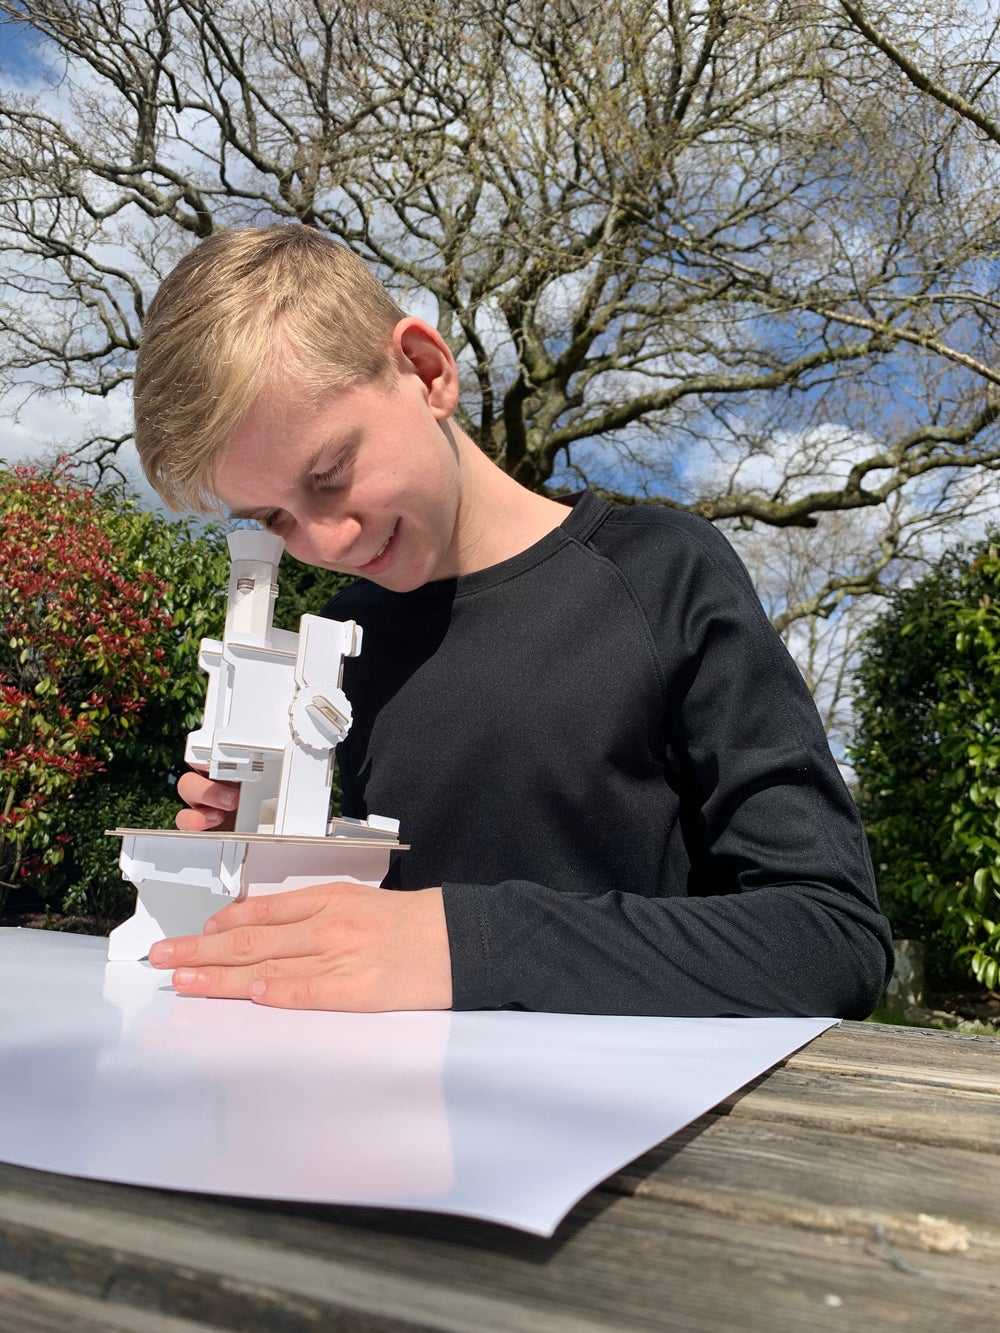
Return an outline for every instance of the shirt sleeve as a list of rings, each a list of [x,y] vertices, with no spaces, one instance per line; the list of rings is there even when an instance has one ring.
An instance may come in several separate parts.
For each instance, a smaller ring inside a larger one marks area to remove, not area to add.
[[[675,595],[664,597],[660,578],[630,572],[630,591],[641,603],[661,663],[664,683],[664,725],[669,762],[683,797],[691,858],[687,892],[667,883],[659,895],[632,894],[611,883],[603,893],[575,893],[573,886],[510,880],[499,884],[445,883],[443,891],[453,968],[453,1008],[509,1007],[562,1012],[690,1016],[789,1015],[864,1017],[875,1007],[892,969],[891,934],[877,903],[870,858],[856,809],[831,755],[814,703],[728,542],[708,524],[700,524],[687,544],[688,556],[675,571]]]

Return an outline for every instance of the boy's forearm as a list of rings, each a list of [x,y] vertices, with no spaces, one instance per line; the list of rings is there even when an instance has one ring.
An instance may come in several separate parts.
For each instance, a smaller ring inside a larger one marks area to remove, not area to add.
[[[456,1009],[508,1006],[551,1011],[685,1016],[774,1015],[867,1016],[877,1003],[891,969],[891,943],[887,925],[875,906],[822,885],[777,886],[713,897],[653,899],[614,891],[598,896],[579,896],[516,880],[496,886],[445,884],[444,902],[452,953],[453,1005]]]

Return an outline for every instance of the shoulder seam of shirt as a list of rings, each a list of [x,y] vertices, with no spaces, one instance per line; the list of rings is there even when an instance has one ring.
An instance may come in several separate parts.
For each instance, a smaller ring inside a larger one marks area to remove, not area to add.
[[[722,541],[728,540],[709,521],[686,511],[660,507],[659,514],[666,516],[684,515],[684,519],[694,520],[687,534],[718,573],[724,576],[727,583],[736,591],[749,592],[758,632],[765,635],[776,633],[749,576],[734,549],[730,547],[742,573],[742,579],[737,578],[734,571],[719,559],[708,543],[702,540],[701,525],[707,523]],[[653,514],[647,519],[645,514],[633,508],[628,511],[614,509],[607,519],[621,528],[635,523],[648,527],[661,525],[662,519]],[[808,784],[814,807],[819,798],[814,759],[797,717],[794,723],[795,735],[808,765],[810,780]],[[814,810],[814,823],[833,862],[843,869],[844,861],[839,848],[832,844],[823,820],[817,817]],[[608,557],[604,557],[616,568],[615,562]],[[643,623],[649,624],[643,611]]]
[[[740,593],[750,592],[759,628],[768,632],[774,628],[750,578],[735,549],[722,532],[713,525],[711,521],[685,510],[675,510],[660,505],[659,513],[670,518],[680,518],[685,529],[684,536],[697,546],[703,555],[730,586]],[[654,516],[647,519],[644,507],[627,510],[614,510],[609,518],[612,523],[621,516],[617,526],[626,527],[635,524],[650,527],[667,526]],[[703,531],[706,526],[726,545],[736,564],[735,568],[728,565],[708,541],[703,540]],[[686,520],[691,522],[690,529],[686,525]]]
[[[596,531],[613,516],[614,510],[588,533],[585,539],[566,535],[565,543],[584,553],[590,558],[608,567],[627,594],[641,625],[645,644],[659,684],[664,710],[667,706],[667,685],[665,673],[656,646],[656,642],[646,612],[638,595],[625,573],[614,559],[597,550],[591,543]]]

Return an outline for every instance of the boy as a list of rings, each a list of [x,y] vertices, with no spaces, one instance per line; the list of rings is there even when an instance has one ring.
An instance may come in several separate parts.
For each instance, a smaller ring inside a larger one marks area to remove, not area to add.
[[[338,883],[230,904],[207,924],[204,935],[155,945],[151,958],[186,993],[247,998],[274,1005],[343,1009],[512,1007],[577,1012],[693,1015],[868,1014],[892,967],[889,931],[879,912],[863,835],[808,694],[728,544],[706,521],[654,506],[617,510],[588,492],[570,506],[527,491],[491,462],[457,426],[458,370],[436,329],[401,312],[356,257],[308,227],[284,226],[215,235],[192,252],[162,285],[145,322],[135,384],[136,440],[147,475],[168,504],[256,519],[283,537],[295,558],[360,576],[327,610],[364,626],[364,651],[344,672],[355,723],[338,752],[346,814],[391,813],[412,849],[397,860],[383,889]],[[180,780],[182,829],[225,828],[233,792],[195,772]]]

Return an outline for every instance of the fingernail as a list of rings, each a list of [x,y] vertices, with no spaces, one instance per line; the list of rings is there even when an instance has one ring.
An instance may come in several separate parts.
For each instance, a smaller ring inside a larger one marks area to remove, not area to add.
[[[196,970],[188,968],[181,968],[174,971],[173,980],[174,985],[183,987],[194,985],[198,979],[198,974]]]
[[[235,792],[227,791],[221,795],[221,804],[226,808],[230,809],[235,808],[238,803],[239,795]]]
[[[219,926],[213,918],[209,918],[205,923],[203,930],[203,934],[214,934],[219,930]]]
[[[151,965],[156,966],[165,966],[169,964],[173,954],[173,946],[167,942],[157,942],[150,948],[148,956]]]
[[[252,982],[250,988],[250,993],[251,997],[256,998],[262,997],[266,991],[266,981],[259,979]]]
[[[223,812],[216,809],[207,809],[203,811],[203,818],[206,824],[212,825],[217,824],[224,818]]]

